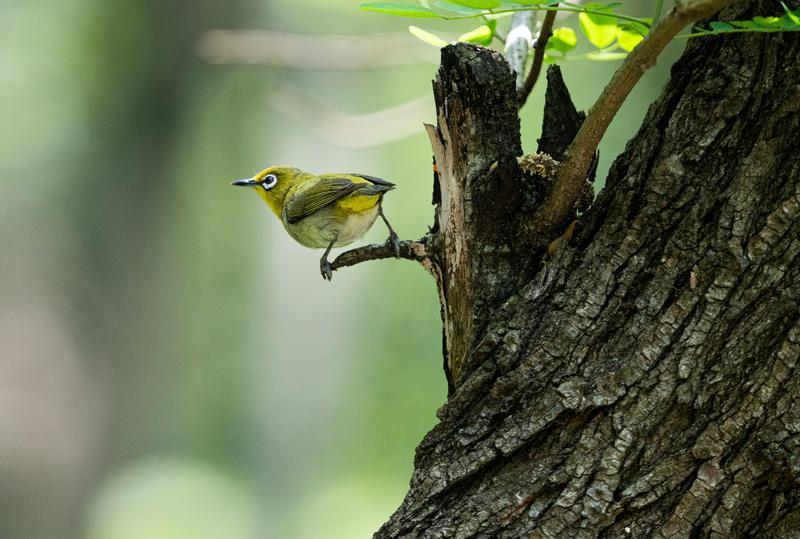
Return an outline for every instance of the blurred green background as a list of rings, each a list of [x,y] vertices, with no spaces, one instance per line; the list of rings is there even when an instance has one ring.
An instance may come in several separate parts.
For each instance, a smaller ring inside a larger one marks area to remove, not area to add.
[[[414,447],[435,423],[435,409],[445,401],[438,302],[433,281],[420,267],[406,261],[373,262],[337,272],[331,284],[318,275],[319,254],[294,244],[255,194],[227,187],[229,182],[271,165],[289,163],[314,172],[359,171],[397,182],[384,207],[402,238],[420,237],[432,221],[430,151],[421,123],[435,119],[430,86],[439,52],[414,40],[405,30],[410,22],[454,37],[471,25],[430,23],[360,12],[357,1],[291,0],[6,0],[0,4],[0,381],[0,537],[14,539],[353,538],[370,536],[400,503],[410,478]],[[683,44],[674,46],[636,90],[602,144],[601,175],[635,130]],[[564,74],[579,107],[588,108],[617,63],[566,63]],[[534,150],[544,89],[539,87],[523,112],[524,148]],[[386,233],[380,222],[365,240],[381,241]],[[627,12],[648,14],[649,2],[626,7]],[[259,33],[220,32],[216,29],[267,31]]]

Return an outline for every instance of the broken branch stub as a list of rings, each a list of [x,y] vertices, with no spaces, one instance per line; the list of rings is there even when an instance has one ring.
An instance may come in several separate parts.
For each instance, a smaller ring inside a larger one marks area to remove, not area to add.
[[[513,241],[516,237],[522,203],[517,156],[521,154],[521,147],[514,75],[503,57],[495,51],[470,44],[460,43],[442,49],[441,66],[433,86],[437,110],[437,126],[426,125],[439,171],[440,200],[435,210],[443,245],[436,261],[439,267],[438,285],[442,302],[445,366],[452,384],[458,385],[464,361],[488,312],[513,291],[521,260],[530,260],[530,253],[520,254]]]

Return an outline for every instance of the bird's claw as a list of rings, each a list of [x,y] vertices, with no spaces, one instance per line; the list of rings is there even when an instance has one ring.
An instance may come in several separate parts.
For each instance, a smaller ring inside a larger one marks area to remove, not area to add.
[[[393,231],[389,235],[388,241],[394,248],[396,258],[400,258],[400,243],[398,235]]]
[[[332,280],[332,269],[331,265],[329,261],[325,259],[320,261],[320,271],[323,279],[330,281]]]

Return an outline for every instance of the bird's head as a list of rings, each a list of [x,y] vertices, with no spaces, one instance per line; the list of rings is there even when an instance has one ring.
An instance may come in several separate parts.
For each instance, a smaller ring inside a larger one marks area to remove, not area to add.
[[[310,175],[296,168],[285,166],[274,166],[261,171],[251,178],[234,181],[231,185],[238,186],[245,186],[254,188],[259,195],[268,205],[279,218],[280,218],[286,196],[291,187],[303,178]]]

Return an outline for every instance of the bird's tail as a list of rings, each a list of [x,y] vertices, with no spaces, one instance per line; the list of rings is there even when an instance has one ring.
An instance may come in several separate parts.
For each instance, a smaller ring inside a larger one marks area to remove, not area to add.
[[[394,189],[395,186],[393,184],[387,185],[364,184],[364,186],[359,189],[356,194],[366,196],[380,195],[384,193]]]
[[[351,175],[357,176],[364,179],[377,186],[382,186],[390,188],[385,191],[391,190],[395,185],[395,184],[386,180],[377,177],[361,174],[355,174],[355,173]]]

